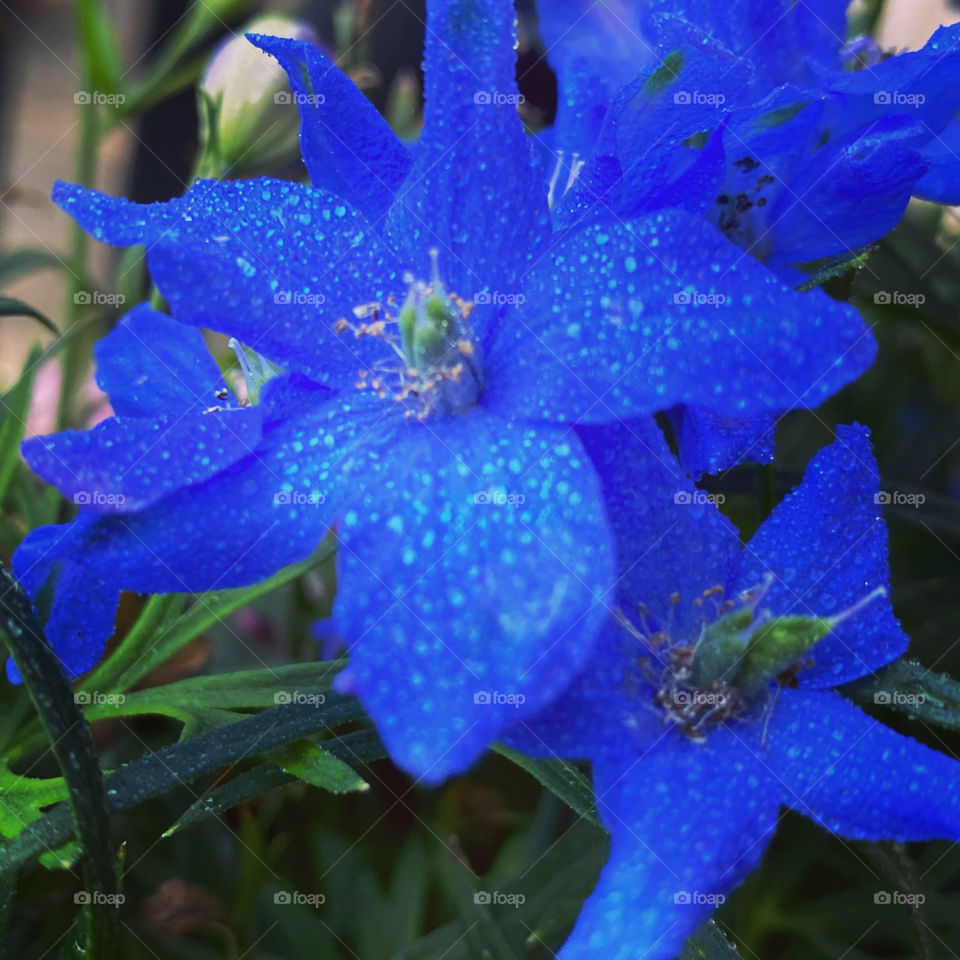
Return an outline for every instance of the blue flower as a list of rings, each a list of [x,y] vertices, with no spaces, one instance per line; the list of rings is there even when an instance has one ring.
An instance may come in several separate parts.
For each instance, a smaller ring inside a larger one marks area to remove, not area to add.
[[[553,145],[565,170],[576,156],[568,181],[576,186],[558,207],[557,215],[566,223],[605,212],[627,217],[659,195],[661,203],[701,210],[736,243],[790,279],[793,265],[851,254],[880,238],[897,223],[912,193],[930,200],[953,201],[960,168],[952,119],[960,100],[949,93],[960,82],[960,25],[939,29],[921,51],[886,58],[868,42],[845,45],[845,4],[830,0],[815,4],[783,2],[734,4],[654,2],[587,5],[577,0],[559,0],[541,9],[541,30],[559,76],[560,96]]]
[[[784,2],[760,3],[662,2],[586,4],[581,0],[553,0],[540,9],[540,29],[558,74],[559,100],[556,124],[540,141],[548,147],[554,220],[562,230],[593,222],[619,222],[658,207],[681,207],[710,221],[734,244],[762,262],[793,286],[840,269],[897,224],[912,194],[953,203],[959,181],[955,124],[948,124],[960,101],[947,92],[960,85],[960,25],[938,31],[922,51],[885,58],[868,42],[845,46],[845,4],[831,0],[815,4]],[[771,461],[777,411],[758,417],[719,416],[681,405],[669,413],[678,434],[682,463],[693,476],[720,472],[744,460]],[[852,57],[862,67],[853,74],[843,68]]]
[[[900,655],[908,644],[886,597],[889,577],[885,526],[880,514],[877,470],[864,427],[839,427],[836,441],[814,458],[800,487],[788,495],[744,547],[731,523],[680,472],[655,424],[640,422],[625,426],[583,428],[583,439],[602,476],[620,556],[617,614],[609,620],[590,665],[550,709],[520,725],[507,741],[533,754],[591,759],[599,813],[612,836],[611,856],[564,949],[560,960],[601,956],[614,960],[671,958],[717,903],[757,865],[783,807],[797,811],[844,838],[907,841],[940,837],[960,839],[960,764],[881,725],[830,688],[871,672]]]
[[[33,469],[82,507],[73,524],[34,530],[16,553],[15,569],[43,613],[48,633],[72,674],[89,668],[104,650],[120,591],[202,591],[251,583],[308,554],[334,524],[339,542],[337,618],[350,646],[350,666],[339,682],[362,698],[396,761],[430,782],[471,763],[503,729],[549,702],[589,657],[614,579],[612,542],[599,482],[572,424],[614,422],[684,402],[720,419],[817,404],[868,367],[876,350],[868,328],[853,310],[817,292],[800,295],[741,253],[709,224],[680,210],[661,210],[619,224],[552,234],[542,174],[515,109],[512,10],[498,0],[441,0],[431,3],[426,42],[426,111],[422,138],[408,151],[350,81],[307,43],[254,36],[287,69],[302,116],[301,142],[312,187],[281,181],[197,182],[181,199],[145,206],[60,184],[54,199],[100,240],[117,245],[144,244],[152,274],[176,320],[140,305],[97,347],[98,376],[118,415],[93,430],[32,440],[23,449]],[[240,405],[226,389],[197,327],[232,336],[255,404]]]

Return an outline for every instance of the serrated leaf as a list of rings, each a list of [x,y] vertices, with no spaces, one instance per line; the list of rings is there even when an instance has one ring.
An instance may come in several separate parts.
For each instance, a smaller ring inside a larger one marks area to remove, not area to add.
[[[592,785],[587,777],[575,766],[566,760],[534,758],[501,744],[494,747],[495,751],[512,761],[533,776],[581,817],[597,826],[602,826],[595,807]]]
[[[960,682],[944,673],[935,672],[912,660],[900,660],[883,668],[875,674],[842,687],[844,692],[858,700],[902,712],[926,722],[951,730],[960,730]]]
[[[23,316],[35,319],[55,335],[59,335],[59,331],[50,319],[40,311],[24,301],[20,299],[0,294],[0,317],[7,316]]]
[[[308,740],[291,745],[273,754],[272,759],[284,770],[311,785],[336,794],[368,790],[370,785],[351,768],[347,763]]]

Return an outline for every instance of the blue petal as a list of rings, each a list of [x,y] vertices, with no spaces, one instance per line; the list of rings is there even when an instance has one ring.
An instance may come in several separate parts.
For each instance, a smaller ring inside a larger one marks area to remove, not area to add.
[[[458,417],[409,423],[399,440],[355,472],[358,499],[348,509],[341,530],[338,624],[351,644],[350,665],[341,683],[360,694],[393,758],[402,766],[427,782],[437,782],[471,764],[501,732],[557,695],[584,662],[605,615],[614,576],[611,545],[597,478],[575,433],[498,418],[478,409]]]
[[[682,465],[695,481],[705,474],[717,474],[744,462],[768,463],[774,459],[774,436],[777,418],[775,413],[749,418],[736,418],[720,415],[701,407],[680,406],[669,413],[675,430]]]
[[[819,290],[801,294],[781,283],[767,268],[746,257],[709,224],[674,209],[629,224],[595,225],[563,240],[526,281],[524,305],[505,317],[489,356],[488,373],[490,402],[528,416],[586,422],[641,415],[687,402],[727,416],[751,417],[798,407],[813,407],[868,368],[877,349],[869,328],[853,308],[833,301]]]
[[[939,136],[935,137],[924,153],[931,164],[929,169],[916,185],[915,195],[923,199],[950,205],[960,205],[960,121],[954,119]]]
[[[231,334],[253,349],[322,381],[344,386],[381,351],[382,342],[335,335],[334,326],[339,318],[352,318],[354,306],[405,294],[402,271],[363,219],[343,202],[324,193],[289,182],[263,179],[225,183],[199,180],[184,196],[165,203],[141,205],[61,183],[54,190],[53,199],[99,240],[116,245],[146,244],[151,273],[179,321]]]
[[[586,667],[555,702],[535,716],[518,724],[506,739],[513,747],[540,756],[594,757],[611,738],[612,728],[637,742],[653,742],[663,730],[662,717],[653,707],[655,693],[635,665],[652,653],[636,636],[668,629],[674,642],[694,641],[699,634],[702,612],[694,603],[706,589],[726,582],[730,565],[740,550],[739,536],[730,522],[693,486],[678,465],[653,419],[577,429],[600,475],[618,555],[617,614],[607,619]],[[637,604],[646,608],[641,617]]]
[[[780,781],[782,802],[811,818],[833,832],[852,839],[914,841],[941,838],[960,840],[960,762],[885,727],[832,691],[782,691],[767,731],[764,747],[771,770]]]
[[[429,5],[426,29],[424,71],[425,95],[424,128],[416,148],[415,165],[388,216],[388,233],[406,253],[409,267],[420,267],[430,247],[437,247],[447,288],[468,300],[483,291],[517,294],[517,277],[532,263],[549,234],[549,219],[542,170],[516,109],[514,9],[505,0],[437,0]]]
[[[603,493],[616,539],[619,570],[617,593],[620,610],[633,617],[638,603],[646,608],[657,630],[671,623],[675,637],[696,633],[700,618],[693,603],[707,589],[727,580],[729,567],[741,549],[738,532],[702,492],[696,491],[669,449],[659,428],[651,418],[577,429],[603,482]],[[680,604],[670,598],[680,594]]]
[[[201,332],[151,308],[149,304],[140,304],[127,314],[110,333],[95,345],[97,383],[108,395],[115,413],[120,417],[154,417],[201,411],[217,403],[216,395],[225,385],[220,371],[206,346]]]
[[[68,430],[62,433],[29,439],[22,444],[22,452],[30,467],[42,478],[60,489],[64,496],[96,513],[132,513],[143,509],[181,489],[200,484],[255,451],[261,435],[261,418],[258,408],[252,407],[212,412],[157,416],[152,419],[113,417],[86,431]]]
[[[736,886],[758,863],[776,825],[779,804],[776,790],[763,762],[754,757],[730,731],[718,730],[703,744],[695,744],[674,731],[643,754],[622,735],[612,730],[609,750],[594,763],[594,785],[599,813],[612,836],[610,857],[569,938],[558,954],[558,960],[638,960],[673,960],[687,938],[707,918],[720,898]]]
[[[328,398],[328,392],[282,379],[269,382],[261,395],[265,424],[264,437],[257,450],[205,482],[182,489],[137,513],[102,515],[83,509],[72,524],[39,528],[25,540],[14,556],[14,571],[36,603],[50,604],[46,619],[47,637],[75,673],[89,668],[100,655],[111,629],[120,590],[155,593],[204,591],[251,584],[308,555],[322,539],[341,506],[346,474],[359,444],[374,441],[390,424],[384,403],[353,396]],[[283,409],[291,405],[291,394],[299,394],[302,414],[296,419],[276,420],[269,412],[275,396]]]
[[[619,89],[640,72],[655,55],[655,44],[643,36],[638,12],[628,0],[618,0],[597,4],[586,4],[579,0],[551,0],[539,5],[538,18],[540,33],[558,81],[558,105],[554,128],[557,150],[586,156],[593,149],[609,106]]]
[[[743,552],[732,576],[731,585],[736,591],[760,584],[768,572],[775,577],[762,605],[776,614],[836,616],[878,588],[889,589],[887,534],[880,508],[879,475],[869,442],[869,432],[862,426],[837,428],[837,440],[811,460],[802,484],[773,511]],[[816,686],[831,686],[861,677],[900,656],[909,644],[886,597],[877,599],[839,626],[813,649],[815,667],[800,674],[801,682]]]
[[[309,42],[252,34],[247,34],[251,43],[275,57],[287,73],[301,116],[301,149],[313,186],[348,200],[356,209],[373,219],[384,213],[411,167],[412,157],[383,118],[354,83]]]
[[[89,528],[95,521],[94,514],[82,514],[72,524],[40,526],[26,536],[13,555],[12,566],[18,580],[40,609],[46,636],[70,677],[74,677],[88,670],[99,658],[107,640],[113,633],[115,615],[120,596],[120,588],[84,564],[82,557],[74,553],[75,536],[83,528]],[[51,599],[47,594],[48,582],[56,585],[57,595]],[[20,677],[11,672],[12,659],[8,664],[8,674],[15,683]]]
[[[771,267],[837,256],[865,246],[883,236],[899,222],[917,182],[929,168],[929,162],[914,148],[924,129],[908,116],[881,117],[865,131],[857,131],[845,138],[834,139],[818,151],[784,185],[767,210],[770,251],[765,260]]]
[[[838,69],[845,36],[847,0],[807,0],[803,4],[792,0],[729,0],[721,4],[711,0],[652,0],[645,4],[651,21],[657,13],[681,16],[696,24],[743,61],[751,63],[769,84],[796,83],[812,83],[825,74]]]

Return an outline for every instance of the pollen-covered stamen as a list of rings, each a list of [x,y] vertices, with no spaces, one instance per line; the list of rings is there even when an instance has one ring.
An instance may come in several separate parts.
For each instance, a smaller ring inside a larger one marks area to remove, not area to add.
[[[241,401],[241,405],[256,404],[259,398],[260,390],[266,382],[279,374],[280,370],[266,358],[245,347],[235,338],[230,338],[227,345],[235,352],[245,385],[246,397]]]
[[[814,646],[845,621],[887,592],[880,587],[835,617],[797,616],[774,617],[769,610],[759,608],[774,580],[769,574],[760,586],[742,592],[734,599],[723,600],[723,587],[714,586],[692,601],[698,611],[711,601],[715,607],[715,618],[702,620],[698,636],[675,639],[672,635],[672,612],[678,605],[677,594],[672,595],[667,630],[655,631],[648,628],[649,614],[638,604],[644,628],[639,630],[623,615],[620,620],[632,638],[641,640],[647,655],[635,659],[642,677],[655,691],[653,700],[665,723],[675,724],[690,737],[699,741],[715,725],[757,713],[756,708],[783,686],[795,686],[800,671],[814,664],[808,655]]]
[[[409,274],[405,278],[408,285],[407,296],[399,312],[395,312],[396,298],[391,298],[385,308],[379,303],[365,304],[353,309],[359,325],[340,319],[335,327],[337,334],[352,331],[357,338],[374,337],[384,342],[390,352],[370,367],[358,371],[357,388],[374,390],[378,396],[407,404],[406,415],[422,419],[434,412],[457,413],[476,403],[481,383],[479,347],[468,322],[475,304],[447,291],[439,275],[438,250],[430,249],[432,268],[430,281],[426,283]]]

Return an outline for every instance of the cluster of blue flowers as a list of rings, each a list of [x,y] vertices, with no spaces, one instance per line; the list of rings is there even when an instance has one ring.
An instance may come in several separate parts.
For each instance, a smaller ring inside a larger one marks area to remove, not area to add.
[[[953,97],[960,74],[960,29],[940,30],[921,52],[886,58],[869,44],[844,45],[844,2],[549,2],[539,21],[561,88],[556,126],[541,135],[526,134],[516,109],[513,10],[507,0],[430,0],[426,33],[424,128],[416,144],[402,144],[351,81],[307,42],[250,36],[285,68],[301,110],[301,146],[311,186],[274,180],[197,181],[180,199],[144,206],[61,183],[53,199],[103,243],[141,246],[170,315],[139,305],[96,347],[97,374],[116,415],[92,429],[29,440],[22,451],[33,470],[81,506],[73,522],[32,531],[13,560],[68,671],[78,676],[103,655],[121,591],[192,592],[250,584],[311,553],[332,527],[338,538],[337,626],[350,652],[338,686],[361,697],[396,763],[429,784],[465,769],[499,738],[534,754],[592,760],[599,813],[613,836],[611,859],[560,957],[671,958],[724,892],[755,866],[783,807],[794,808],[847,838],[960,838],[960,765],[879,725],[831,689],[898,658],[907,642],[889,604],[886,534],[876,501],[878,474],[865,428],[845,426],[748,544],[692,481],[747,460],[770,460],[775,421],[789,410],[815,407],[870,367],[877,345],[857,310],[804,283],[827,265],[850,262],[895,225],[911,196],[960,201]],[[232,336],[247,389],[229,387],[206,347],[201,328]],[[679,454],[671,453],[653,414],[670,417]]]

